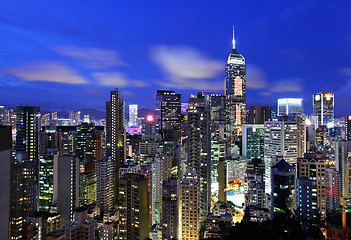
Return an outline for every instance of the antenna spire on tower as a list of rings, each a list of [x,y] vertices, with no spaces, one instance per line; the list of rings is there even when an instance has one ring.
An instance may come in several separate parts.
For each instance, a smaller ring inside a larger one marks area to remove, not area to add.
[[[233,35],[232,44],[232,48],[235,49],[235,43],[234,30],[234,24],[233,26]]]

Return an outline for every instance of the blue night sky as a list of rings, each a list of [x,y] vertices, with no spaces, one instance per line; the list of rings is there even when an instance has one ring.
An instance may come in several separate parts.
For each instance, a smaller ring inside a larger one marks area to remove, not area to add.
[[[93,108],[104,111],[106,102],[109,98],[109,91],[115,88],[120,89],[127,104],[137,104],[141,107],[154,108],[156,89],[170,89],[182,94],[182,102],[186,102],[190,94],[203,90],[215,90],[223,94],[224,82],[224,67],[231,48],[232,34],[232,25],[235,24],[236,48],[247,60],[247,105],[275,105],[278,97],[303,97],[305,112],[312,113],[312,94],[322,91],[332,91],[335,95],[336,114],[343,115],[351,113],[350,97],[351,83],[351,1],[329,0],[262,1],[258,0],[238,1],[82,1],[37,1],[1,1],[0,6],[0,105],[11,107],[21,104],[36,105],[49,110],[77,110],[81,108]]]

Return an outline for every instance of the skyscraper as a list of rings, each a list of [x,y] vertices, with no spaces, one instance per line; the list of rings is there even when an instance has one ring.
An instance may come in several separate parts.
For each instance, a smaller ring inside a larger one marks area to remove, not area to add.
[[[15,152],[26,152],[28,155],[28,159],[31,161],[35,159],[38,159],[39,145],[40,120],[40,107],[22,106],[16,106],[16,128],[17,132],[16,137]]]
[[[280,98],[282,99],[278,99],[278,116],[293,115],[303,115],[303,107],[302,103],[303,99],[301,98]]]
[[[326,125],[329,123],[334,122],[334,94],[332,93],[319,93],[313,95],[313,101],[314,115],[319,117],[318,118],[318,124],[321,125]]]
[[[160,122],[159,129],[163,131],[162,132],[174,130],[179,130],[181,121],[181,94],[177,94],[173,91],[159,90],[157,90],[156,101],[156,117]]]
[[[249,109],[248,119],[247,123],[250,124],[264,124],[265,121],[270,121],[268,120],[272,119],[272,107],[270,106],[250,106]]]
[[[125,151],[126,137],[124,125],[125,121],[125,102],[124,102],[120,92],[116,89],[111,91],[110,96],[110,101],[106,102],[106,154],[115,164],[115,178],[116,182],[115,189],[115,203],[118,203],[119,181],[119,171],[120,165],[126,160]]]
[[[129,126],[136,126],[136,121],[138,117],[138,105],[129,105]]]
[[[235,49],[234,28],[233,30],[233,45],[232,50],[229,55],[225,69],[225,94],[227,98],[227,114],[228,118],[227,129],[227,138],[233,142],[242,134],[242,124],[245,123],[246,113],[246,69],[245,58]]]

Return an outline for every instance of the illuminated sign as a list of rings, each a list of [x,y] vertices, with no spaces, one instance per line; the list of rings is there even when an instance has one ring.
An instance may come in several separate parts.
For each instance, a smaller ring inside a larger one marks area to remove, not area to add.
[[[321,98],[319,94],[317,95],[315,95],[315,101],[320,101],[320,97]]]
[[[147,119],[148,122],[152,122],[154,119],[155,118],[151,115],[149,115],[148,114]]]
[[[349,117],[348,115],[348,120],[351,121],[351,114]]]

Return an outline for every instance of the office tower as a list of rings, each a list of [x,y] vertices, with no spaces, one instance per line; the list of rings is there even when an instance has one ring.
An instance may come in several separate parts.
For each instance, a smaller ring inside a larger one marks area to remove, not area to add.
[[[226,197],[227,179],[227,175],[225,158],[220,158],[218,164],[218,201],[226,202]]]
[[[298,154],[298,127],[296,121],[267,121],[264,125],[264,149],[265,173],[265,177],[266,193],[271,193],[271,168],[279,159],[283,158],[289,163],[296,163]]]
[[[73,155],[75,154],[76,150],[76,127],[74,126],[58,126],[57,128],[56,126],[57,138],[57,145],[60,156]]]
[[[119,182],[119,171],[120,165],[124,162],[126,158],[125,154],[125,149],[126,137],[124,125],[125,121],[125,102],[124,102],[120,92],[117,89],[110,92],[110,101],[106,102],[106,154],[115,164],[115,182],[116,180],[115,189],[115,204],[119,203],[118,202]]]
[[[295,188],[295,169],[289,163],[282,159],[272,167],[272,179],[271,177],[272,185],[272,190],[271,194],[272,198],[271,213],[273,217],[274,212],[279,211],[292,210],[294,206]]]
[[[62,224],[65,225],[73,219],[73,210],[79,206],[79,182],[80,178],[79,175],[80,171],[79,158],[75,156],[59,156],[56,162],[54,157],[54,181],[53,202],[57,207],[58,211],[61,215]]]
[[[241,136],[242,130],[242,126],[246,121],[246,69],[245,58],[235,49],[234,28],[233,30],[233,43],[232,50],[229,55],[225,69],[225,94],[227,98],[227,116],[228,120],[227,125],[227,131],[226,136],[229,142],[233,143]]]
[[[36,176],[37,170],[35,161],[25,160],[27,159],[22,159],[21,161],[17,160],[12,162],[11,167],[11,183],[10,187],[11,201],[11,212],[10,239],[22,239],[25,233],[24,227],[27,222],[27,217],[31,215],[34,211],[35,195],[35,188]]]
[[[188,162],[189,165],[193,166],[196,172],[199,179],[199,216],[200,222],[205,222],[208,212],[210,208],[211,185],[211,168],[210,170],[211,162],[210,156],[209,115],[204,104],[204,96],[199,92],[197,97],[189,97],[188,122],[188,140],[187,144]]]
[[[138,111],[138,105],[129,105],[129,126],[135,126],[137,125]]]
[[[97,167],[96,171],[97,177],[97,205],[101,210],[103,212],[110,210],[114,207],[115,191],[114,193],[115,187],[115,166],[113,161],[109,158],[106,157],[102,160],[97,162]]]
[[[296,206],[295,208],[299,210],[298,212],[300,216],[301,219],[307,219],[312,220],[315,215],[315,211],[317,208],[317,192],[316,181],[311,180],[306,177],[297,177],[296,182]]]
[[[177,94],[173,91],[159,90],[157,90],[156,101],[156,119],[160,121],[160,124],[159,129],[162,130],[172,130],[174,129],[179,130],[181,119],[181,94]]]
[[[264,159],[264,124],[244,124],[243,127],[242,148],[242,156],[243,158],[247,158],[248,160],[255,159]]]
[[[312,209],[312,213],[315,218],[316,216],[316,212],[320,212],[321,220],[325,220],[326,216],[326,175],[326,164],[325,159],[319,159],[314,156],[306,154],[305,158],[299,158],[297,162],[297,177],[300,178],[304,177],[310,180],[315,182],[315,188],[310,190],[314,192],[313,193],[311,201]]]
[[[351,115],[349,115],[348,117],[347,115],[346,122],[346,140],[351,141]]]
[[[47,235],[52,232],[60,228],[61,226],[61,217],[58,213],[54,213],[39,211],[41,212],[35,212],[31,215],[28,218],[25,231],[27,236],[23,239],[47,239]]]
[[[95,173],[83,172],[80,173],[80,178],[79,183],[80,181],[79,192],[80,196],[79,198],[80,202],[80,206],[84,206],[89,205],[96,203],[97,199],[97,183],[96,170]]]
[[[303,99],[301,98],[280,98],[282,99],[278,99],[278,116],[297,115],[303,115],[303,105],[302,103]]]
[[[15,152],[24,152],[28,153],[28,159],[31,161],[35,159],[38,159],[39,145],[40,120],[40,107],[20,106],[16,106],[16,137]]]
[[[58,140],[58,136],[56,130],[56,126],[43,126],[39,134],[39,154],[47,154],[49,149],[54,149],[54,148],[58,149],[58,144],[57,146]]]
[[[142,135],[157,135],[159,134],[158,127],[159,129],[159,124],[157,120],[155,119],[153,115],[149,115],[146,117],[147,118],[142,120]]]
[[[119,204],[120,218],[119,239],[145,239],[149,237],[149,204],[148,181],[142,175],[130,173],[127,173],[124,177],[120,179]]]
[[[326,169],[326,190],[327,196],[326,194],[327,200],[327,210],[330,211],[335,211],[340,209],[340,195],[341,197],[340,190],[340,181],[339,174],[336,167],[331,167]]]
[[[10,185],[12,180],[10,175],[11,171],[11,164],[12,142],[12,134],[10,126],[0,126],[0,161],[1,165],[0,172],[0,181],[2,185],[1,187],[0,206],[0,220],[1,218],[0,227],[0,239],[8,239],[9,235],[10,219]]]
[[[321,125],[325,125],[325,126],[329,123],[333,123],[334,121],[334,94],[332,93],[319,93],[313,95],[313,101],[314,115],[319,117],[318,118],[318,124]]]
[[[257,206],[260,208],[264,208],[265,206],[265,185],[264,181],[265,171],[265,167],[264,160],[262,159],[252,159],[247,162],[246,176],[247,174],[248,189],[247,193],[245,197],[245,206]]]
[[[339,182],[339,200],[343,196],[345,187],[345,180],[347,168],[347,163],[350,163],[351,149],[351,141],[338,141],[336,142],[335,153],[335,166],[338,172]],[[347,192],[350,192],[350,183]]]
[[[250,124],[264,124],[265,121],[268,121],[272,119],[272,107],[270,106],[250,106],[249,109],[248,119],[247,123]]]
[[[91,240],[95,240],[95,223],[93,218],[89,218],[87,213],[87,209],[83,207],[82,208],[78,208],[74,210],[73,217],[72,221],[68,224],[65,227],[65,238],[63,238],[69,240],[82,239]]]
[[[39,157],[39,211],[50,211],[51,208],[53,204],[53,200],[54,178],[54,161],[58,161],[58,155],[59,155],[57,151],[51,151],[53,152],[49,152],[46,154],[40,154]]]
[[[162,203],[162,239],[168,239],[166,240],[174,239],[178,239],[179,214],[179,192],[178,188],[179,186],[177,178],[170,178],[164,182],[163,180]]]
[[[224,136],[224,132],[226,120],[226,97],[216,94],[210,94],[205,96],[205,104],[206,110],[209,115],[209,126],[210,148],[211,154],[210,158],[211,166],[211,197],[218,198],[219,191],[218,175],[218,163],[220,158],[226,157],[227,144]]]
[[[198,177],[195,170],[192,166],[188,166],[187,170],[186,170],[180,185],[180,220],[181,228],[180,232],[181,236],[178,236],[182,239],[194,240],[198,239],[199,225],[199,220],[198,211],[199,205],[198,198],[199,190]]]
[[[152,163],[152,198],[153,220],[153,224],[159,224],[160,222],[162,206],[162,182],[166,180],[171,177],[171,174],[172,160],[171,156],[165,156],[157,154]]]

